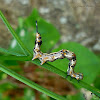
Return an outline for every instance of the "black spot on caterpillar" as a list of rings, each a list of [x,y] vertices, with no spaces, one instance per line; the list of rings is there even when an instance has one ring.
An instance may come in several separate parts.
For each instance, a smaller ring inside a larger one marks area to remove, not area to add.
[[[73,68],[76,66],[71,66]]]
[[[41,37],[38,38],[41,39]]]
[[[36,45],[36,41],[35,39],[35,43]]]
[[[72,58],[74,62],[76,60],[76,56],[74,56]]]
[[[75,73],[74,70],[74,68],[76,64],[76,55],[72,52],[68,50],[63,49],[57,52],[52,53],[48,54],[47,53],[43,53],[40,51],[40,47],[42,43],[41,36],[38,32],[37,20],[36,22],[36,33],[37,31],[36,35],[35,46],[33,52],[34,50],[34,54],[32,60],[37,59],[37,58],[41,61],[41,65],[47,62],[48,61],[52,62],[58,59],[61,59],[66,58],[70,61],[68,67],[67,72],[67,76],[70,75],[72,79],[73,78],[77,78],[75,79],[79,80],[83,79],[83,74],[79,73]]]
[[[37,42],[40,47],[42,43],[42,41],[38,42]]]

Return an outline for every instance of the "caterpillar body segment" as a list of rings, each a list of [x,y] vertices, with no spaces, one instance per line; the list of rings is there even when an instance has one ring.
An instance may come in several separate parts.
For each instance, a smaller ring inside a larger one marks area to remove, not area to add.
[[[71,67],[67,69],[67,77],[69,74],[72,78],[76,78],[78,80],[82,80],[83,78],[83,74],[81,73],[75,73],[74,71],[74,67]]]
[[[37,58],[41,61],[41,65],[42,65],[46,62],[48,61],[52,62],[58,59],[60,59],[67,58],[69,61],[69,65],[67,71],[67,76],[70,75],[72,79],[73,78],[77,78],[75,79],[79,80],[83,79],[83,74],[79,73],[75,73],[74,70],[74,68],[76,64],[76,57],[75,53],[72,52],[68,50],[63,49],[57,52],[51,53],[47,54],[49,53],[42,53],[40,49],[40,47],[42,43],[41,35],[38,33],[38,29],[37,22],[36,20],[36,31],[37,31],[36,35],[35,46],[33,52],[34,50],[34,54],[32,60],[37,59]]]
[[[60,50],[60,51],[48,54],[46,53],[38,52],[34,52],[34,56],[32,60],[37,59],[37,58],[41,61],[41,65],[48,61],[52,62],[56,60],[57,59],[63,59],[64,57],[62,53],[62,50]]]
[[[68,50],[64,52],[67,52],[63,54],[65,55],[64,56],[69,59],[70,63],[69,61],[69,65],[67,71],[67,77],[69,74],[72,78],[76,78],[77,80],[81,79],[79,80],[83,79],[83,74],[79,73],[75,73],[74,70],[74,68],[76,64],[76,55],[72,52]]]

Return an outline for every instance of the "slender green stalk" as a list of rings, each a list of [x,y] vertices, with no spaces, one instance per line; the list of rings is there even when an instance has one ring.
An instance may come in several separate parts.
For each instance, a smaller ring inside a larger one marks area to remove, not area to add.
[[[37,60],[31,61],[31,62],[35,64],[44,68],[57,74],[65,78],[66,78],[66,73],[62,71],[54,66],[47,63],[43,64],[42,66],[40,65],[40,61],[36,59]]]
[[[10,55],[8,54],[12,55],[21,56],[25,56],[22,54],[17,53],[4,49],[5,48],[0,48],[0,53],[6,54]]]
[[[32,55],[30,51],[28,50],[20,39],[11,26],[8,22],[5,17],[0,10],[0,16],[2,20],[6,26],[13,36],[17,41],[23,51],[26,55]]]
[[[25,61],[29,61],[33,58],[30,56],[0,56],[0,60],[12,60]]]
[[[77,86],[78,85],[79,85],[84,88],[85,88],[95,94],[100,97],[100,90],[99,90],[94,87],[89,85],[81,80],[78,84],[78,81],[75,79],[74,78],[71,82],[70,79],[70,77],[68,77],[67,80],[68,80],[72,83]],[[42,67],[55,73],[65,78],[66,78],[66,73],[60,70],[54,66],[47,63],[45,63],[45,64],[40,67]],[[12,60],[25,61],[29,61],[32,59],[31,56],[17,56],[19,57],[13,56],[6,56],[8,57],[3,56],[5,57],[1,56],[0,59],[7,60]],[[31,61],[33,63],[39,66],[40,66],[40,62],[37,60],[33,61]]]
[[[45,64],[41,66],[39,61],[37,60],[34,61],[30,61],[33,63],[46,69],[51,71],[52,72],[53,72],[63,77],[63,78],[66,78],[66,79],[67,80],[71,82],[73,84],[77,86],[79,85],[80,86],[83,88],[84,88],[90,91],[96,95],[100,97],[100,90],[94,87],[89,85],[81,80],[81,81],[78,82],[76,79],[74,79],[70,81],[70,78],[69,76],[67,79],[66,77],[67,73],[60,70],[54,66],[47,63],[45,63]]]
[[[86,89],[90,91],[99,97],[100,97],[100,90],[92,86],[91,86],[88,84],[82,81],[80,81],[79,84],[80,86],[85,88]],[[75,81],[76,80],[72,81],[75,82]]]
[[[67,100],[65,98],[55,93],[48,90],[49,89],[44,88],[39,85],[35,83],[20,75],[11,70],[6,67],[2,65],[0,65],[0,70],[11,76],[20,81],[33,88],[41,92],[46,94],[51,97],[57,100]],[[34,77],[34,76],[33,75],[33,77]]]

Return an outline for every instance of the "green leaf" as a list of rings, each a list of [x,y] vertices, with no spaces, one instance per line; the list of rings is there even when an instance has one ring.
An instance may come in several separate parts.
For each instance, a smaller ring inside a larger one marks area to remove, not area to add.
[[[100,74],[99,74],[94,81],[94,86],[99,89],[100,89],[100,79],[99,81],[100,77]]]
[[[36,20],[38,20],[41,17],[39,16],[38,10],[34,8],[31,14],[27,17],[24,22],[25,27],[32,28],[34,26],[35,27],[36,26],[36,23],[35,24]],[[36,28],[35,29],[36,29]]]
[[[24,54],[28,55],[32,55],[31,54],[28,49],[27,49],[23,43],[17,35],[9,23],[5,17],[0,10],[0,16],[6,26],[11,33],[18,43],[20,47],[24,53]]]
[[[41,33],[42,39],[41,51],[46,52],[48,52],[58,41],[60,37],[60,35],[56,28],[51,24],[46,22],[45,20],[41,19],[38,21],[38,27],[40,28],[38,28],[40,35]]]
[[[24,61],[29,61],[33,58],[30,56],[0,56],[0,59],[3,60],[10,60],[11,62],[11,60]]]
[[[76,94],[72,96],[73,95],[68,95],[67,98],[69,100],[85,100],[85,98],[84,98],[82,93],[78,93]]]
[[[100,69],[100,63],[98,59],[95,54],[94,54],[86,48],[83,46],[77,43],[71,42],[67,43],[65,43],[61,44],[58,48],[53,50],[53,52],[56,51],[58,51],[62,49],[67,49],[75,53],[77,58],[77,63],[75,67],[75,72],[78,72],[83,73],[84,77],[83,76],[83,81],[89,83],[87,84],[93,83],[94,80],[98,74],[98,73]],[[65,72],[67,72],[68,64],[69,62],[66,58],[62,60],[61,59],[57,60],[56,61],[51,63],[50,61],[49,64],[50,64]]]
[[[0,71],[0,80],[6,79],[7,78],[7,74],[4,73]]]
[[[25,88],[24,91],[24,100],[35,100],[35,94],[33,90],[29,88]]]
[[[38,12],[35,8],[32,13],[31,13],[29,17],[22,21],[21,22],[21,23],[19,22],[20,23],[19,26],[16,31],[17,34],[25,45],[30,51],[32,53],[33,53],[33,49],[35,45],[35,41],[36,29],[36,19],[38,22],[38,30],[42,37],[42,39],[43,43],[41,47],[41,51],[46,52],[48,51],[56,44],[60,37],[60,35],[58,31],[52,24],[47,22],[38,15]],[[19,53],[22,53],[22,51],[17,42],[16,44],[13,48],[13,45],[16,40],[14,38],[12,41],[10,50],[13,50]],[[23,25],[22,23],[23,22]]]
[[[4,60],[3,63],[4,65],[9,66],[18,66],[20,64],[16,61],[12,60]],[[15,69],[16,69],[16,68],[15,67]]]
[[[40,100],[50,100],[50,98],[45,94],[41,94],[40,96]],[[54,98],[54,100],[55,100],[55,99]]]
[[[16,31],[17,35],[19,36],[21,40],[28,49],[30,50],[32,56],[34,44],[35,37],[33,33],[34,32],[28,32],[28,29],[18,27]],[[11,44],[9,50],[22,54],[23,54],[23,52],[20,47],[16,40],[14,38],[11,42]]]
[[[4,92],[8,90],[16,88],[16,85],[13,84],[9,82],[10,83],[6,83],[0,84],[0,93]]]
[[[12,49],[11,51],[9,50],[3,49],[5,48],[0,48],[0,53],[7,55],[13,55],[20,56],[24,56],[24,55],[13,52],[12,53]]]

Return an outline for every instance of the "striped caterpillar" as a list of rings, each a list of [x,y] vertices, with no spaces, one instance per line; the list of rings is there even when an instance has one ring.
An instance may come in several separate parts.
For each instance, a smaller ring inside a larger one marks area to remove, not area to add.
[[[37,58],[41,61],[41,65],[43,65],[45,62],[50,61],[52,62],[56,60],[57,59],[61,59],[66,58],[70,61],[69,64],[67,71],[67,76],[70,75],[72,79],[73,78],[76,78],[77,80],[81,79],[79,80],[83,79],[83,74],[79,73],[75,73],[74,70],[74,68],[76,64],[76,55],[72,52],[68,50],[65,50],[63,49],[57,52],[52,53],[48,54],[47,53],[43,53],[40,51],[40,47],[42,43],[41,36],[39,32],[38,34],[38,29],[37,20],[36,23],[36,35],[35,46],[33,52],[34,50],[34,54],[32,60],[37,59]]]

